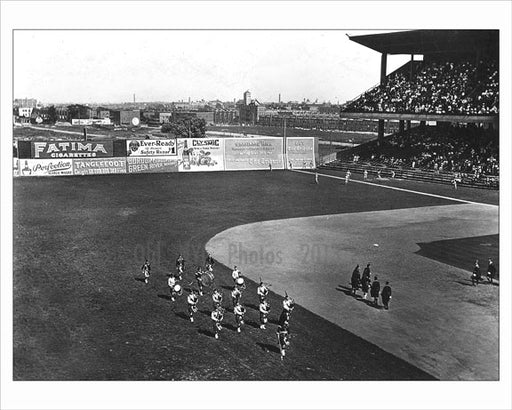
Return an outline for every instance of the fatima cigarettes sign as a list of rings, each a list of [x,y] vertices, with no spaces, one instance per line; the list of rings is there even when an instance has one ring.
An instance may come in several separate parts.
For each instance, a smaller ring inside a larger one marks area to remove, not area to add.
[[[126,141],[127,145],[127,157],[144,156],[177,156],[176,141],[173,139],[151,140],[147,140],[130,140]]]
[[[101,142],[95,141],[58,141],[54,142],[31,142],[32,158],[36,159],[65,158],[85,158],[108,157],[113,157],[113,145],[112,141],[105,141]]]

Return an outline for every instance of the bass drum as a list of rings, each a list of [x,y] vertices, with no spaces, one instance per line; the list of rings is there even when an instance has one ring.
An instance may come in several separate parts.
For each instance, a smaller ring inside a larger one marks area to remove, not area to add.
[[[177,284],[173,286],[173,292],[180,296],[181,296],[183,291],[181,285]]]
[[[237,287],[244,289],[245,289],[245,282],[243,278],[242,277],[238,277],[236,280],[236,283]]]
[[[204,286],[210,287],[213,285],[214,279],[214,275],[210,272],[204,272],[202,276],[202,282]]]

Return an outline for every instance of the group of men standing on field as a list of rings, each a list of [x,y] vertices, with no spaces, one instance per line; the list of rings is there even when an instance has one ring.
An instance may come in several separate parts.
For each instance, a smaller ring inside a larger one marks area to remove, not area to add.
[[[471,277],[472,285],[477,286],[482,279],[479,261],[480,260],[476,259]],[[492,258],[488,258],[487,275],[487,279],[490,284],[493,284],[496,277],[496,268],[492,260]]]
[[[208,253],[204,270],[200,266],[194,274],[197,284],[197,289],[192,288],[187,296],[188,313],[190,322],[194,322],[194,315],[198,310],[197,306],[201,296],[204,296],[203,284],[213,285],[214,277],[213,272],[214,260]],[[236,265],[232,272],[232,276],[234,284],[231,295],[237,333],[240,333],[244,324],[244,316],[247,311],[241,302],[242,295],[246,288],[245,281]],[[294,300],[286,294],[282,303],[283,309],[278,321],[277,338],[282,360],[290,343],[289,323],[295,304]],[[210,316],[213,323],[213,331],[215,339],[219,339],[220,332],[223,328],[222,324],[226,310],[223,306],[223,294],[218,288],[214,288],[211,295],[213,306]],[[183,293],[183,288],[180,282],[183,278],[185,266],[185,261],[180,253],[176,261],[176,271],[170,273],[167,281],[170,291],[172,303]],[[267,298],[270,284],[264,283],[261,279],[256,292],[259,300],[260,329],[266,329],[270,308],[270,304]],[[144,276],[144,282],[148,284],[151,268],[150,262],[146,259],[141,269]]]
[[[381,292],[381,286],[377,276],[375,275],[372,282],[370,263],[364,268],[362,276],[359,269],[359,265],[357,265],[353,271],[351,278],[351,291],[352,295],[357,296],[357,290],[361,289],[363,293],[362,299],[366,299],[369,292],[373,300],[373,305],[376,307],[380,306],[378,300],[380,295],[384,309],[388,310],[391,298],[392,298],[392,290],[389,281],[387,281]]]

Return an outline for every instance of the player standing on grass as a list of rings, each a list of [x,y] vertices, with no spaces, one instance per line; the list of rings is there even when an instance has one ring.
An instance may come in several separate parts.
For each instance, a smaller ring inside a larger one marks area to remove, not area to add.
[[[319,173],[315,172],[315,183],[318,184],[319,184],[318,174]]]
[[[144,277],[145,285],[146,283],[147,285],[150,274],[151,266],[150,267],[150,262],[146,259],[144,263],[141,268]]]
[[[355,297],[356,295],[356,293],[360,286],[361,278],[359,269],[359,265],[357,265],[354,270],[351,277],[351,281],[352,293]]]
[[[365,169],[363,173],[363,179],[366,180],[367,180],[368,176],[368,171]]]
[[[351,174],[350,170],[348,170],[346,171],[345,180],[345,184],[346,186],[349,182]]]
[[[381,293],[382,302],[384,306],[384,307],[387,311],[389,308],[389,303],[392,297],[392,291],[388,281],[386,281],[386,283]]]
[[[266,327],[265,326],[268,320],[268,315],[270,311],[270,305],[266,300],[259,304],[260,318],[260,329],[266,329]]]
[[[241,327],[244,323],[244,316],[246,312],[246,309],[239,303],[238,303],[234,306],[234,310],[233,310],[235,317],[237,328],[237,332],[240,333],[241,331]]]
[[[366,299],[371,282],[371,275],[370,264],[369,262],[363,272],[361,279],[361,286],[363,293],[363,298]]]
[[[199,298],[196,290],[192,290],[192,292],[188,295],[187,299],[189,316],[191,322],[194,322],[194,318],[193,316],[197,311],[197,305]]]
[[[475,262],[475,263],[471,278],[472,282],[473,287],[474,286],[478,285],[478,284],[481,279],[481,274],[478,258]]]
[[[377,276],[375,276],[373,283],[372,282],[370,293],[371,293],[371,297],[373,297],[374,301],[375,302],[373,302],[376,307],[378,306],[378,301],[380,290],[380,283]]]
[[[491,258],[489,258],[488,261],[487,273],[487,277],[488,281],[492,284],[496,273],[496,268]]]

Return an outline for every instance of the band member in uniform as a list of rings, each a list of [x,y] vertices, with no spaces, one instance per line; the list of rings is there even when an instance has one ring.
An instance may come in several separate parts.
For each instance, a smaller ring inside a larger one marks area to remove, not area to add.
[[[141,268],[144,277],[145,285],[146,283],[147,285],[150,274],[151,266],[150,267],[150,262],[146,259],[144,263]]]
[[[346,186],[349,182],[351,174],[350,170],[348,170],[346,171],[345,180],[345,184]]]
[[[352,293],[355,297],[356,294],[356,292],[359,288],[361,283],[361,278],[359,269],[359,265],[357,265],[354,270],[352,274],[351,281]]]
[[[221,293],[218,289],[215,289],[213,293],[212,294],[213,305],[214,309],[218,309],[222,304],[223,297]]]
[[[283,303],[283,309],[291,314],[292,310],[294,309],[295,303],[293,299],[294,298],[292,298],[286,294],[285,293],[285,298],[282,303]]]
[[[241,290],[236,286],[235,287],[232,291],[231,294],[233,304],[233,308],[234,307],[241,302],[240,301],[242,294]]]
[[[367,180],[368,176],[368,171],[365,169],[363,173],[363,179],[366,180]]]
[[[283,360],[285,355],[286,355],[286,349],[290,344],[290,331],[288,326],[288,322],[284,322],[278,326],[277,331],[277,342],[279,345],[279,350],[281,353],[281,360]]]
[[[378,301],[380,290],[380,283],[378,280],[377,276],[375,276],[374,280],[371,286],[370,293],[374,300],[374,305],[377,306],[378,306]]]
[[[189,316],[191,322],[194,322],[193,314],[197,312],[197,305],[199,298],[196,290],[192,290],[192,292],[188,295],[187,299]]]
[[[363,293],[363,298],[366,299],[371,282],[371,276],[370,263],[368,263],[366,267],[363,271],[363,273],[361,279],[361,286]]]
[[[207,253],[206,261],[206,265],[209,265],[213,267],[215,263],[214,259],[213,258],[210,253]]]
[[[493,281],[493,280],[496,274],[496,268],[491,258],[489,258],[488,261],[487,274],[487,278],[488,280],[492,285]]]
[[[390,300],[392,297],[392,291],[388,281],[386,281],[386,283],[381,293],[381,296],[384,307],[387,311],[389,308],[389,304]]]
[[[241,333],[241,327],[244,323],[244,316],[246,312],[246,309],[239,303],[234,306],[234,313],[236,321],[237,328],[237,332]]]
[[[315,176],[315,183],[318,184],[319,184],[319,181],[318,174],[316,171]]]
[[[472,283],[473,286],[479,285],[478,284],[481,279],[481,274],[478,258],[475,262],[473,272],[471,277]]]
[[[240,275],[240,271],[238,269],[236,265],[235,265],[233,270],[232,272],[232,276],[233,280],[235,283],[236,285],[236,280],[238,279]]]
[[[257,289],[257,295],[258,293],[260,303],[262,303],[264,301],[265,301],[269,291],[266,285],[260,280],[260,284]]]
[[[182,280],[183,276],[183,267],[182,265],[178,265],[176,271],[175,276],[177,280]]]
[[[283,309],[283,310],[280,315],[278,322],[278,326],[283,326],[285,323],[288,327],[290,321],[291,313],[290,311]]]
[[[176,267],[182,266],[183,270],[185,267],[185,261],[182,255],[180,253],[178,257],[176,260]]]
[[[266,327],[265,326],[268,320],[268,315],[270,311],[270,305],[267,301],[263,301],[265,302],[260,303],[259,307],[260,315],[260,329],[266,329]]]
[[[168,279],[168,285],[170,289],[171,297],[171,299],[174,303],[175,300],[175,296],[180,296],[181,294],[181,286],[177,283],[177,279],[173,276],[170,276]],[[177,286],[178,288],[175,287]]]
[[[220,338],[219,337],[219,333],[222,328],[222,324],[223,316],[224,309],[221,307],[214,309],[211,314],[211,319],[213,320],[214,326],[214,334],[216,339]]]
[[[200,267],[198,267],[195,273],[195,276],[199,291],[199,295],[203,296],[203,282],[202,278],[203,272]]]

